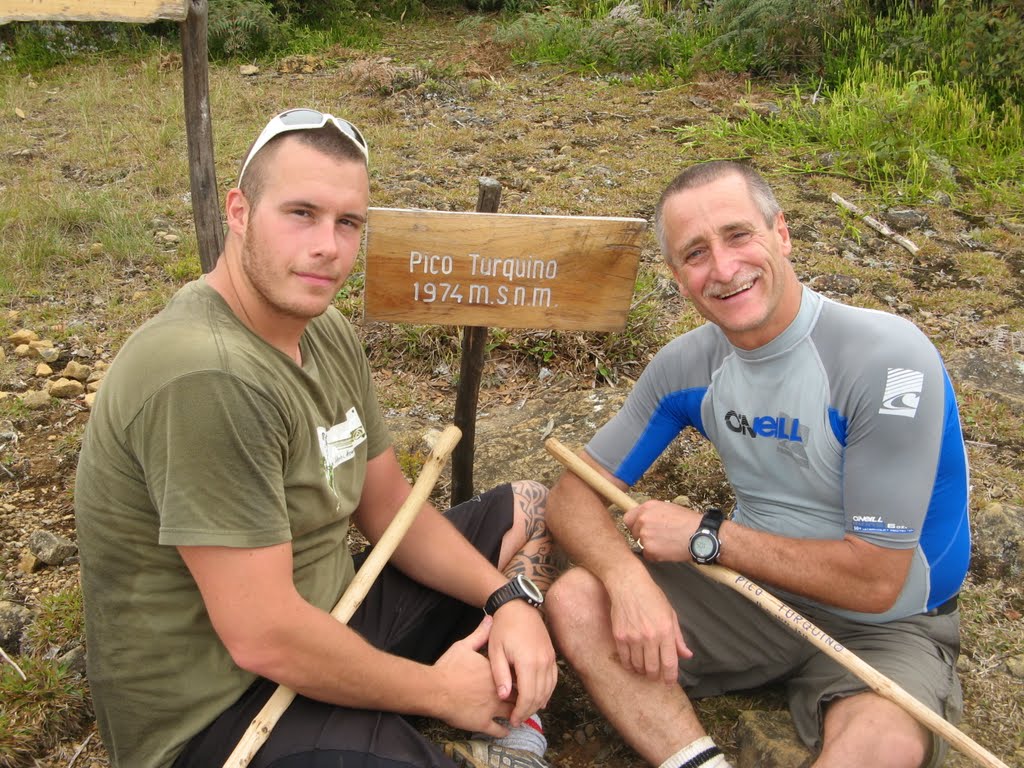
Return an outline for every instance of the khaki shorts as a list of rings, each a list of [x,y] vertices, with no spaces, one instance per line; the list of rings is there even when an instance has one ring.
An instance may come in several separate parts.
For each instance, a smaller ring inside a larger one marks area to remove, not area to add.
[[[686,643],[695,655],[690,660],[680,659],[680,682],[691,697],[696,699],[778,683],[784,683],[794,723],[801,740],[816,752],[821,748],[824,707],[834,699],[870,690],[868,684],[735,590],[702,576],[695,567],[680,563],[647,563],[649,572],[666,594],[677,612]],[[954,669],[959,649],[959,610],[939,615],[921,615],[884,624],[867,624],[831,615],[820,608],[787,600],[787,604],[853,653],[951,723],[958,724],[963,708],[961,687]],[[940,765],[948,749],[946,742],[932,733],[932,766]]]

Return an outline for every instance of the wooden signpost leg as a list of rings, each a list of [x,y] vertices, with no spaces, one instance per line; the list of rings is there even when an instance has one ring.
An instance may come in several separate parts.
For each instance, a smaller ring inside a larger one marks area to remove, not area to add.
[[[460,362],[460,372],[453,423],[462,431],[463,439],[452,454],[452,478],[451,507],[474,496],[473,479],[473,470],[477,405],[488,333],[488,327],[469,326],[463,329],[462,348]],[[476,212],[496,213],[500,204],[501,185],[495,178],[481,177]]]
[[[207,273],[213,269],[223,247],[224,237],[215,172],[211,111],[208,78],[208,45],[207,36],[208,0],[190,0],[188,16],[181,26],[185,118],[190,174],[191,200],[199,250],[202,272]]]

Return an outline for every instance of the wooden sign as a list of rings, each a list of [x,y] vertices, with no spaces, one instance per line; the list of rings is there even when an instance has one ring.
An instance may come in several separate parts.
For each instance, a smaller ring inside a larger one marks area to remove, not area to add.
[[[371,320],[443,325],[609,331],[623,330],[632,298],[640,254],[640,241],[647,224],[643,219],[525,215],[370,208],[367,226],[365,317]]]
[[[0,4],[0,24],[16,21],[101,21],[147,23],[159,20],[184,21],[187,15],[189,0],[3,0]]]

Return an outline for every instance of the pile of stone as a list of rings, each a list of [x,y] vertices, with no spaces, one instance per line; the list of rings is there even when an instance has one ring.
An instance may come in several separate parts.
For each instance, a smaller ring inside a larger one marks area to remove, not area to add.
[[[9,335],[5,341],[14,358],[22,359],[34,364],[25,367],[31,370],[32,382],[27,382],[17,378],[0,383],[0,400],[15,396],[27,409],[36,410],[48,406],[53,398],[68,400],[79,400],[91,409],[108,364],[101,360],[90,365],[71,358],[57,373],[52,366],[64,357],[59,345],[50,339],[42,338],[33,330],[22,328]],[[8,354],[6,347],[0,345],[0,362],[4,361]]]

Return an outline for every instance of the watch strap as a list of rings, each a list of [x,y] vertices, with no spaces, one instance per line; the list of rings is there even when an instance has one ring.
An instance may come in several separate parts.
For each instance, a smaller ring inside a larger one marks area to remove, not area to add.
[[[724,515],[720,509],[712,507],[706,511],[701,520],[698,530],[704,528],[708,529],[717,535],[720,527],[724,519]]]
[[[524,599],[532,606],[536,607],[540,604],[529,596],[524,589],[517,576],[493,592],[487,600],[484,606],[484,612],[489,615],[493,615],[501,606],[510,601],[516,599]]]

